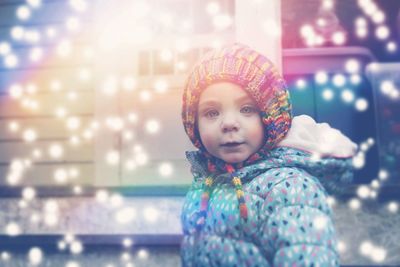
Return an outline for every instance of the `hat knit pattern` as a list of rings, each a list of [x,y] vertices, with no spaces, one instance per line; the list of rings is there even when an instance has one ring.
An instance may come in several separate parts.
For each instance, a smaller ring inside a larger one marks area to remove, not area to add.
[[[207,167],[211,175],[205,179],[199,214],[198,225],[204,225],[214,178],[219,174],[229,172],[233,186],[234,185],[239,203],[240,214],[243,219],[247,219],[247,211],[240,177],[235,170],[265,158],[266,152],[273,148],[283,139],[290,128],[292,117],[290,99],[286,84],[272,62],[263,55],[245,45],[235,43],[207,53],[194,67],[189,76],[184,88],[183,96],[182,117],[184,128],[191,141],[207,159]],[[228,164],[207,152],[201,141],[197,126],[197,109],[200,96],[203,90],[208,86],[217,82],[232,82],[242,87],[257,104],[264,127],[265,141],[262,147],[245,161],[237,164]]]

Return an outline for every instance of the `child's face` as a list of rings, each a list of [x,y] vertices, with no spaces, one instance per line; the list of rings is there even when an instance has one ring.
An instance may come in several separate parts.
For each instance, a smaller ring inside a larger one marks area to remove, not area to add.
[[[239,86],[235,84],[227,82],[220,82],[208,86],[202,93],[199,100],[198,111],[198,129],[203,144],[209,153],[216,157],[221,159],[228,163],[239,163],[244,161],[250,156],[261,148],[264,138],[264,129],[257,106],[253,99]]]

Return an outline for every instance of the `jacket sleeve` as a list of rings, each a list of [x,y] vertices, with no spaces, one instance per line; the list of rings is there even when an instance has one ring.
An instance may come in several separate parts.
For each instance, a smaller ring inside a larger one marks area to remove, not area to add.
[[[273,266],[339,266],[339,256],[337,250],[337,243],[335,231],[331,216],[331,210],[327,203],[327,197],[326,192],[317,179],[306,172],[293,168],[285,168],[286,170],[277,172],[281,179],[277,179],[267,194],[260,211],[261,226],[260,241],[261,245],[269,251],[272,251],[271,259],[273,262]]]

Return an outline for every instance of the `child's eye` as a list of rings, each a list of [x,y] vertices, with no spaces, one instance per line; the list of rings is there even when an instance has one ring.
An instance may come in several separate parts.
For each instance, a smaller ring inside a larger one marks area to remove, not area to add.
[[[242,107],[240,111],[242,112],[240,113],[248,113],[246,114],[251,113],[256,113],[257,111],[257,109],[255,107],[251,106],[245,106],[243,107]]]
[[[205,116],[209,118],[213,118],[219,115],[219,112],[216,110],[210,110],[206,112],[205,111]]]

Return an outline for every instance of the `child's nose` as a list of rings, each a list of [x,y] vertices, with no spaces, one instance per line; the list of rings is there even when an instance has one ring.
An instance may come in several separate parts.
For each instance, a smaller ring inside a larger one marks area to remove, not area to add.
[[[228,115],[223,118],[223,119],[221,127],[223,132],[237,131],[239,128],[240,127],[238,121],[232,115]]]

